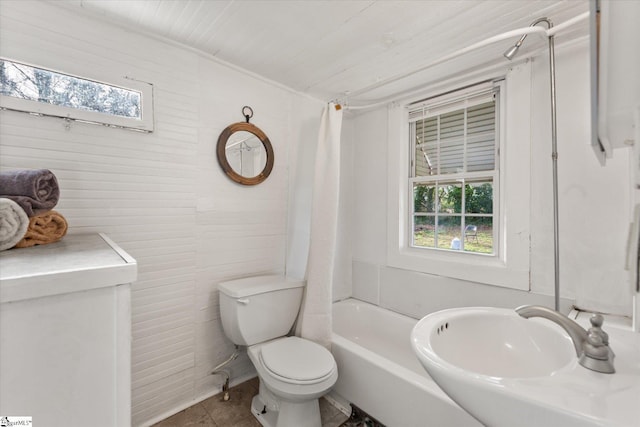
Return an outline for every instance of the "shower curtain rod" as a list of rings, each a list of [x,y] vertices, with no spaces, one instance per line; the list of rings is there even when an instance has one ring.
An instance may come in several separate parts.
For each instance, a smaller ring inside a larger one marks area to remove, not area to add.
[[[513,30],[493,36],[444,56],[426,65],[412,71],[391,77],[354,92],[348,94],[349,97],[358,96],[408,77],[450,60],[474,50],[501,41],[528,34],[533,34],[535,33],[549,37],[588,18],[590,13],[587,11],[558,25],[547,30],[541,27],[527,27]],[[395,99],[395,95],[370,104],[355,106],[349,105],[345,102],[341,103],[342,107],[347,110],[355,110],[375,108],[387,104]]]

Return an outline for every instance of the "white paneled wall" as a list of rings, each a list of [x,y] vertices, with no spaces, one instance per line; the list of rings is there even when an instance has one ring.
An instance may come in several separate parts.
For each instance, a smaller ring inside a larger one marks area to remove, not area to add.
[[[387,111],[383,108],[360,115],[355,120],[355,147],[367,146],[354,157],[354,223],[352,231],[353,251],[353,296],[416,317],[447,307],[475,305],[493,305],[513,307],[523,304],[553,304],[553,238],[549,89],[547,52],[533,59],[531,80],[524,89],[531,91],[531,182],[530,293],[392,268],[387,265],[385,252],[387,244],[385,208],[388,202],[386,192],[380,190],[386,181],[387,145],[396,142],[387,142]],[[575,303],[581,308],[625,315],[632,311],[627,289],[627,274],[624,269],[626,237],[629,220],[629,171],[628,150],[621,150],[601,168],[590,147],[588,49],[585,42],[557,49],[557,66],[560,238],[560,274],[562,307]],[[509,103],[520,102],[507,92],[507,120],[513,119],[509,114]],[[517,141],[507,141],[507,150],[522,150]]]
[[[89,77],[128,76],[154,84],[155,131],[149,134],[72,122],[67,130],[63,120],[7,111],[0,112],[0,168],[49,168],[58,176],[62,197],[56,209],[68,219],[71,233],[105,232],[139,261],[139,278],[133,287],[132,397],[133,425],[143,425],[219,390],[223,379],[209,375],[212,368],[232,354],[233,346],[224,336],[219,318],[217,284],[221,280],[263,272],[284,272],[287,249],[287,207],[289,187],[289,153],[301,141],[317,138],[317,127],[298,124],[299,117],[318,120],[321,104],[175,45],[82,16],[48,2],[2,2],[0,9],[0,56]],[[215,155],[216,138],[227,125],[243,120],[241,108],[248,104],[256,111],[252,122],[267,133],[275,149],[275,168],[266,182],[254,187],[244,187],[229,181],[219,168]],[[232,379],[253,374],[253,368],[244,354],[231,367]]]

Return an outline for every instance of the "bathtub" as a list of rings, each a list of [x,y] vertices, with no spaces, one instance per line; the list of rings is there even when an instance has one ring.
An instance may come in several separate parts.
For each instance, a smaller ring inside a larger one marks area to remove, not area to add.
[[[456,404],[437,386],[417,360],[410,345],[410,332],[418,320],[354,299],[348,299],[333,304],[333,319],[332,352],[338,365],[339,377],[330,395],[337,402],[354,404],[388,427],[461,426],[482,426]]]

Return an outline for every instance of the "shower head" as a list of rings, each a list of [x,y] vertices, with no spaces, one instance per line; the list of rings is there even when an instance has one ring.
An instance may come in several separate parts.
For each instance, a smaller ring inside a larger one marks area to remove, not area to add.
[[[518,41],[515,45],[511,47],[506,51],[504,52],[503,56],[509,60],[512,60],[513,58],[517,53],[525,38],[526,38],[526,34],[525,33]]]
[[[511,61],[516,54],[519,49],[519,46],[518,47],[516,44],[503,53],[504,57]]]

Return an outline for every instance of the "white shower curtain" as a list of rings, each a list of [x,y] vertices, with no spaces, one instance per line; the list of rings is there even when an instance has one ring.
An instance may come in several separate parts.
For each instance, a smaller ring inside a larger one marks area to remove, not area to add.
[[[331,318],[332,290],[336,250],[340,171],[340,138],[342,122],[342,110],[340,106],[330,102],[322,113],[316,157],[312,201],[309,253],[306,272],[307,286],[299,320],[299,335],[330,348],[332,323]]]

